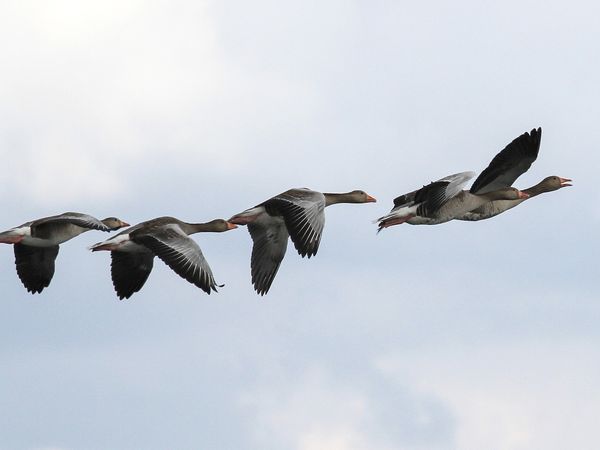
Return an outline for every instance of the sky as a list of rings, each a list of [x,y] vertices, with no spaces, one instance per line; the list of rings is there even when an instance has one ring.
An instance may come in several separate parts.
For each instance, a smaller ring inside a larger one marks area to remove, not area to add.
[[[16,276],[12,248],[0,246],[2,314],[0,318],[0,450],[192,449],[293,450],[597,449],[600,445],[600,346],[597,257],[600,198],[594,181],[600,163],[599,4],[588,1],[420,2],[376,1],[117,1],[21,1],[0,4],[0,199],[3,205],[0,229],[64,211],[81,211],[101,218],[114,215],[132,224],[168,214],[193,223],[226,218],[294,186],[336,193],[360,188],[379,199],[375,204],[334,206],[326,210],[326,224],[318,256],[303,260],[291,246],[267,297],[256,296],[250,282],[250,237],[243,227],[226,233],[194,235],[223,288],[208,296],[157,261],[144,289],[126,301],[118,301],[109,278],[110,255],[86,249],[109,235],[92,231],[62,245],[53,282],[40,296],[27,293]],[[515,185],[525,189],[549,175],[572,178],[574,186],[541,196],[493,219],[476,223],[452,222],[435,226],[396,226],[377,234],[372,220],[391,209],[393,197],[455,172],[482,170],[511,139],[540,125],[544,130],[539,158]]]

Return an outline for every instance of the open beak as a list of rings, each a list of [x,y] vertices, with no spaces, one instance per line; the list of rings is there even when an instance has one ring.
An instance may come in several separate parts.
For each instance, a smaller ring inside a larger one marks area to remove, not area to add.
[[[367,202],[376,202],[377,200],[373,197],[367,194]]]
[[[560,182],[562,187],[572,186],[572,184],[570,184],[572,181],[572,179],[565,178],[559,177]]]
[[[230,230],[238,228],[239,227],[235,224],[230,222],[227,222],[227,230]]]

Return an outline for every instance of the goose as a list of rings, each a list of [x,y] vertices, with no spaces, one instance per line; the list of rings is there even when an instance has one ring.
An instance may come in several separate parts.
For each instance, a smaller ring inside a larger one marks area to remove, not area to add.
[[[480,194],[475,194],[462,189],[467,182],[475,176],[475,172],[461,172],[446,177],[431,183],[418,190],[400,196],[394,199],[394,206],[390,212],[376,220],[379,226],[378,232],[387,227],[404,223],[415,225],[431,225],[444,223],[464,214],[483,205],[488,202],[496,200],[511,200],[524,199],[529,196],[515,188],[508,187]]]
[[[363,203],[376,202],[375,198],[360,190],[343,193],[323,193],[304,188],[297,188],[288,190],[265,201],[230,218],[229,222],[239,225],[247,225],[253,244],[251,259],[251,278],[255,291],[262,296],[268,292],[285,254],[289,236],[300,256],[309,258],[317,254],[325,221],[324,208],[331,205],[341,203]]]
[[[0,233],[0,243],[13,244],[17,274],[28,292],[33,294],[42,292],[44,288],[49,286],[55,271],[55,261],[59,251],[59,245],[89,230],[113,231],[130,225],[115,217],[111,217],[101,220],[89,215],[75,212],[67,212],[62,214],[34,220]]]
[[[173,217],[159,217],[133,226],[104,241],[89,247],[93,251],[107,250],[111,252],[111,276],[114,288],[119,299],[127,299],[143,287],[153,267],[153,260],[156,255],[180,276],[209,294],[223,286],[216,283],[211,270],[198,245],[189,235],[201,232],[222,232],[237,228],[237,226],[222,219],[217,219],[204,223],[187,223]]]
[[[522,174],[526,172],[537,158],[540,146],[542,130],[538,127],[517,137],[495,156],[487,167],[474,182],[470,190],[471,193],[480,194],[493,190],[511,186]],[[512,200],[497,200],[489,202],[474,210],[468,212],[461,216],[454,218],[458,220],[475,221],[488,219],[504,212],[522,203],[526,198]],[[548,176],[536,185],[523,190],[529,198],[570,186],[571,179],[555,176]]]

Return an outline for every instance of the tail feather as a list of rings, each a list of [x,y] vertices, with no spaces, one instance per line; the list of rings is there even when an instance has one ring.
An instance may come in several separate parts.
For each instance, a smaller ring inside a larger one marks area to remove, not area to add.
[[[415,217],[417,209],[420,204],[416,204],[416,205],[397,207],[393,209],[387,214],[381,217],[374,221],[374,223],[378,223],[378,233],[383,229],[391,226],[401,224]]]
[[[7,230],[9,231],[1,232],[0,235],[0,243],[12,244],[16,244],[21,242],[25,236],[21,233],[16,232],[18,231],[12,230]]]
[[[406,222],[412,218],[415,217],[414,214],[404,215],[401,216],[389,214],[389,215],[383,217],[379,220],[377,234],[383,229],[392,226],[401,224]]]
[[[102,250],[108,250],[108,248],[102,248],[105,244],[106,246],[105,242],[99,242],[97,243],[92,245],[87,248],[92,251],[92,252]]]

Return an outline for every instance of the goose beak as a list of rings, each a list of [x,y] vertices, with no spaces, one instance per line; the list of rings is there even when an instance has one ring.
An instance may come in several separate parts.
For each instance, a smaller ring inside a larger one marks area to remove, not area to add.
[[[123,227],[129,227],[130,225],[129,223],[122,221],[120,221],[120,226]]]
[[[377,200],[373,197],[367,194],[367,202],[376,202]]]
[[[570,184],[572,181],[572,179],[565,178],[559,177],[560,183],[561,183],[561,187],[565,187],[572,186],[572,184]]]
[[[530,197],[530,195],[521,191],[520,190],[518,198],[521,199],[526,199]]]
[[[235,224],[230,222],[227,222],[227,230],[230,230],[238,228],[239,227]]]

